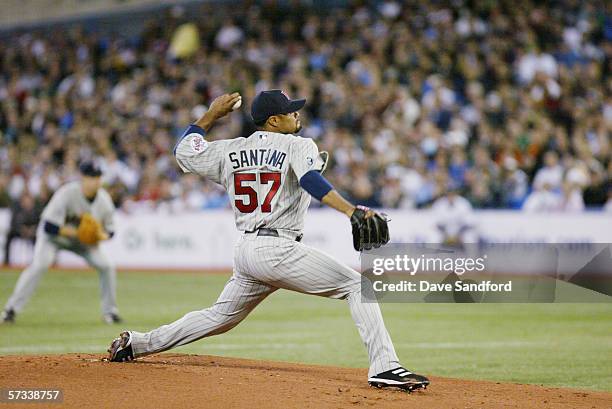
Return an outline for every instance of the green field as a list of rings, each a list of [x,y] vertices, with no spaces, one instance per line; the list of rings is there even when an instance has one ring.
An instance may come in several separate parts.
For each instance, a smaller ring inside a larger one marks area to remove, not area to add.
[[[424,374],[470,379],[485,379],[612,391],[612,304],[384,304],[381,309],[400,358],[407,367]],[[44,277],[37,292],[15,325],[0,326],[0,354],[50,354],[71,352],[104,353],[110,340],[122,329],[147,330],[176,319],[187,312],[204,308],[213,303],[227,279],[225,275],[134,273],[119,273],[119,305],[126,324],[119,326],[104,325],[100,319],[97,280],[95,273],[51,272]],[[342,366],[367,367],[366,354],[345,302],[278,291],[263,303],[240,325],[228,333],[178,348],[176,352],[219,355]],[[0,302],[4,304],[17,280],[17,272],[0,273]]]

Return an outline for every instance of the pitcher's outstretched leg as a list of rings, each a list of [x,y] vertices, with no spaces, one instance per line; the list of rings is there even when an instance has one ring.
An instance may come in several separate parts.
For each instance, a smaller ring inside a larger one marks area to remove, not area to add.
[[[202,338],[226,332],[240,323],[258,304],[270,294],[276,290],[276,288],[246,277],[240,276],[235,274],[228,282],[215,304],[207,309],[188,313],[177,321],[160,327],[146,333],[131,331],[122,332],[119,338],[113,340],[109,349],[109,361],[116,361],[130,360],[125,358],[142,356],[160,352],[182,345],[196,341]]]

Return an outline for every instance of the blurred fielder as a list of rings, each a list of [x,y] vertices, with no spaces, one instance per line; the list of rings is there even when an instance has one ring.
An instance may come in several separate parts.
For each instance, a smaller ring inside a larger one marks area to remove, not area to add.
[[[223,95],[215,100],[206,114],[187,129],[175,149],[175,156],[183,171],[198,174],[223,185],[230,196],[237,227],[243,234],[235,247],[234,272],[215,304],[210,308],[189,313],[177,321],[145,333],[125,330],[109,347],[109,361],[128,361],[138,357],[160,352],[213,335],[224,333],[237,325],[264,299],[279,288],[348,301],[352,316],[368,352],[370,363],[368,382],[375,387],[393,386],[408,390],[427,387],[428,378],[412,373],[401,366],[386,328],[378,304],[362,302],[361,274],[324,253],[301,243],[304,218],[312,196],[349,217],[352,225],[354,246],[357,250],[379,247],[389,241],[387,220],[370,209],[355,206],[343,199],[321,175],[326,165],[328,154],[320,151],[312,140],[294,135],[301,127],[298,110],[304,106],[305,100],[291,100],[279,90],[261,92],[253,102],[251,113],[258,130],[247,138],[209,142],[204,138],[215,121],[240,105],[240,94]]]
[[[439,243],[460,247],[465,243],[476,243],[478,240],[478,234],[476,230],[472,206],[468,200],[458,194],[456,189],[450,188],[447,192],[433,203],[432,209],[436,217],[436,225],[439,235]]]
[[[113,218],[115,209],[111,197],[101,186],[101,171],[98,166],[91,162],[86,162],[80,165],[81,180],[68,183],[57,190],[43,211],[38,227],[33,260],[30,266],[22,272],[2,314],[2,322],[14,322],[17,313],[21,311],[29,300],[37,286],[41,277],[55,260],[58,250],[68,250],[80,255],[99,273],[103,319],[109,324],[121,322],[116,305],[116,271],[97,243],[112,237],[114,230]]]

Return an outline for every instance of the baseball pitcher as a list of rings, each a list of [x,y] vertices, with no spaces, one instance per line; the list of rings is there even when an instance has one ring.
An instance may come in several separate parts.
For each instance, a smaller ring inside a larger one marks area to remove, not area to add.
[[[109,260],[99,247],[98,242],[111,238],[115,229],[113,219],[115,207],[110,196],[101,186],[101,170],[94,162],[85,162],[80,165],[81,180],[68,183],[57,190],[43,211],[37,232],[33,261],[29,267],[22,272],[2,314],[2,322],[14,322],[16,314],[22,310],[32,295],[38,284],[41,277],[53,262],[59,250],[68,250],[80,255],[99,273],[103,319],[108,324],[121,322],[116,305],[116,272]]]
[[[387,219],[367,208],[354,206],[342,198],[321,174],[325,168],[328,154],[320,151],[312,140],[294,135],[302,128],[298,111],[304,106],[306,100],[290,100],[281,90],[262,91],[253,101],[251,113],[258,130],[248,137],[229,140],[207,141],[206,134],[216,120],[224,116],[241,103],[240,95],[236,93],[218,97],[205,115],[187,129],[175,148],[176,159],[183,171],[198,174],[224,186],[230,196],[237,228],[244,233],[235,247],[233,274],[215,304],[210,308],[189,313],[177,321],[145,333],[126,331],[113,341],[109,350],[109,361],[128,361],[138,357],[160,352],[210,336],[224,333],[237,325],[265,298],[279,288],[332,298],[347,300],[353,318],[368,352],[370,362],[369,383],[377,387],[393,386],[408,390],[427,387],[428,378],[412,373],[401,366],[386,328],[378,304],[361,302],[361,274],[324,253],[301,243],[304,218],[312,196],[346,215],[352,224],[354,246],[358,251],[378,247],[389,242]]]

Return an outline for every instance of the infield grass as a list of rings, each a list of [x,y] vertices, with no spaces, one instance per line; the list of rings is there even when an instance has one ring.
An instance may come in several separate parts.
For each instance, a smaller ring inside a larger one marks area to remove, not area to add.
[[[484,379],[612,391],[612,304],[382,304],[383,314],[401,360],[409,368],[420,373],[467,379]],[[50,272],[42,280],[38,290],[15,324],[0,326],[0,355],[82,352],[104,354],[109,342],[122,329],[147,330],[172,321],[190,311],[206,308],[214,302],[229,276],[188,273],[173,274],[121,272],[118,279],[118,300],[126,324],[111,326],[103,324],[100,318],[97,275],[93,272]],[[241,324],[228,333],[202,340],[174,351],[179,352],[367,368],[367,356],[345,302],[298,294],[280,290],[269,297]],[[19,273],[12,271],[0,273],[0,302],[4,305],[13,288]]]

